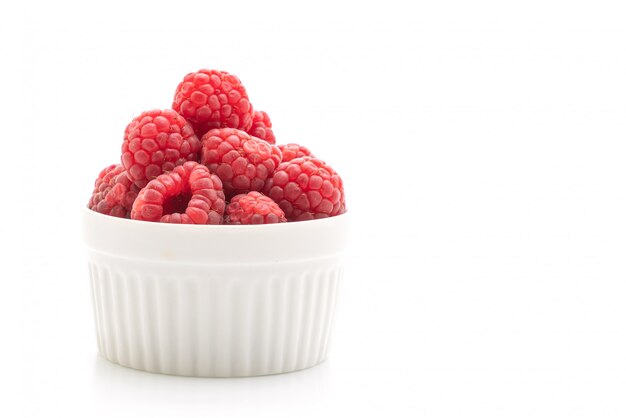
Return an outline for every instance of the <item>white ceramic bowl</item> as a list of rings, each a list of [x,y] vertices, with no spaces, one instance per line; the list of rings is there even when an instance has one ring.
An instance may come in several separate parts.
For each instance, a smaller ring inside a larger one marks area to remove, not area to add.
[[[175,375],[217,377],[252,376],[289,372],[314,366],[326,359],[340,280],[343,272],[342,255],[346,241],[347,215],[312,221],[266,225],[177,225],[128,220],[107,216],[85,209],[83,213],[83,234],[87,246],[99,352],[108,360],[135,369]]]

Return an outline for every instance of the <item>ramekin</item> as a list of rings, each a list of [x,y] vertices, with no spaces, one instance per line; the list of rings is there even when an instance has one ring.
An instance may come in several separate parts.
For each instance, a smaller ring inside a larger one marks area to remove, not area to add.
[[[311,367],[323,361],[327,355],[339,287],[343,272],[343,253],[347,239],[347,215],[312,221],[265,225],[181,225],[154,223],[116,218],[83,209],[83,234],[87,249],[99,352],[110,361],[131,368],[166,374],[203,377],[233,377],[265,375],[289,372]]]

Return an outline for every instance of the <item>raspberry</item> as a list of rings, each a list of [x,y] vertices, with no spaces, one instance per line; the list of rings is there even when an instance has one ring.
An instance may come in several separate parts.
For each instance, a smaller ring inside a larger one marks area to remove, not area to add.
[[[191,126],[181,116],[171,109],[164,110],[153,110],[145,112],[134,118],[126,128],[122,148],[122,163],[130,178],[142,189],[148,182],[164,172],[172,170],[175,166],[180,165],[187,161],[197,161],[200,143]]]
[[[262,190],[267,179],[271,176],[281,160],[281,153],[278,147],[260,139],[249,136],[246,132],[230,128],[209,130],[202,138],[201,163],[206,165],[211,171],[219,176],[222,181],[226,195],[230,197],[236,194]]]
[[[237,77],[224,71],[202,69],[194,73],[188,73],[177,87],[172,107],[190,122],[199,137],[211,129],[228,127],[240,129],[245,131],[249,130],[252,124],[253,109],[245,89]]]
[[[156,222],[192,224],[221,224],[225,206],[224,194],[222,190],[222,184],[219,178],[211,173],[208,168],[196,162],[187,162],[180,166],[176,166],[172,171],[163,174],[152,180],[140,192],[132,207],[131,217],[132,219]]]
[[[94,189],[89,201],[88,206],[90,209],[100,213],[123,218],[129,217],[130,210],[139,190],[137,186],[133,185],[123,167],[119,164],[113,164],[101,171],[95,183]]]
[[[345,212],[345,199],[342,180],[338,174],[322,160],[312,157],[303,157],[281,163],[277,168],[272,176],[266,183],[265,193],[277,203],[284,212],[289,221],[298,221],[324,218],[338,215]]]
[[[256,191],[253,191],[246,194],[239,194],[232,198],[225,211],[225,222],[229,224],[265,224],[286,222],[285,214],[278,204],[268,197]]]
[[[248,131],[250,135],[264,140],[271,144],[275,144],[276,140],[274,134],[272,130],[272,123],[267,113],[263,111],[254,111],[252,126]]]
[[[307,156],[314,157],[314,156],[309,149],[303,146],[293,143],[283,145],[278,145],[278,147],[282,153],[282,162],[290,161],[296,158],[299,158]]]

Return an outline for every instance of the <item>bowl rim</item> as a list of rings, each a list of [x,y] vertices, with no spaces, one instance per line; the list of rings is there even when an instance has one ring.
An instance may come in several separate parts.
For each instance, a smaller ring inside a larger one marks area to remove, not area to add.
[[[313,222],[317,225],[326,225],[334,223],[341,222],[350,217],[347,211],[341,214],[330,217],[310,220],[269,224],[259,224],[241,225],[221,224],[217,225],[207,224],[187,224],[165,223],[130,219],[117,217],[100,213],[92,210],[87,207],[82,207],[83,216],[89,216],[95,219],[100,219],[105,222],[121,225],[125,223],[130,225],[135,228],[149,228],[154,229],[158,228],[169,229],[174,229],[179,228],[183,229],[196,230],[207,228],[223,230],[230,230],[234,228],[238,230],[253,229],[256,231],[263,229],[278,229],[300,227],[306,227]]]
[[[350,217],[345,214],[317,220],[275,224],[249,225],[203,225],[173,224],[133,220],[106,215],[84,208],[82,215],[82,231],[83,239],[91,254],[107,254],[119,259],[123,258],[151,260],[160,262],[197,263],[208,265],[241,265],[241,263],[252,265],[299,261],[335,257],[344,252],[347,243],[346,236]]]

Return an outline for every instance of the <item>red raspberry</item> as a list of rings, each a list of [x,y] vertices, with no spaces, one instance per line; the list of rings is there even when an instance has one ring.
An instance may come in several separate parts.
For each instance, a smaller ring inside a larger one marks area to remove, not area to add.
[[[267,113],[263,111],[254,111],[252,126],[248,131],[250,135],[264,140],[271,144],[275,144],[276,140],[274,134],[272,130],[272,123]]]
[[[289,221],[297,221],[317,219],[339,215],[345,212],[345,199],[342,180],[338,174],[322,160],[312,157],[303,157],[281,163],[272,176],[266,183],[266,194],[280,205]]]
[[[113,216],[125,218],[129,217],[130,211],[139,191],[138,187],[132,183],[123,167],[119,164],[113,164],[101,171],[95,183],[94,190],[88,204],[89,208],[97,212]]]
[[[202,69],[194,73],[188,73],[177,87],[172,107],[190,122],[199,137],[211,129],[227,127],[240,129],[246,131],[252,126],[253,108],[249,101],[246,90],[237,77],[224,71]]]
[[[133,205],[131,215],[132,219],[156,222],[192,224],[221,224],[225,206],[225,201],[221,181],[204,166],[195,162],[187,162],[180,166],[176,166],[172,171],[162,174],[148,183],[146,187],[141,190]]]
[[[250,137],[246,132],[230,128],[209,130],[202,138],[201,162],[207,166],[211,171],[219,176],[222,181],[227,197],[236,194],[262,190],[267,179],[271,176],[281,160],[281,152],[277,147],[257,138]]]
[[[171,109],[164,110],[153,110],[145,112],[134,118],[126,128],[122,148],[122,163],[130,178],[142,189],[148,182],[164,172],[172,170],[175,166],[180,165],[187,161],[197,161],[200,143],[191,126],[181,116]]]
[[[286,222],[287,220],[283,211],[276,202],[256,191],[253,191],[246,194],[240,194],[232,198],[230,202],[226,207],[225,218],[226,223],[233,224],[266,224]]]
[[[314,156],[309,149],[303,146],[293,143],[283,145],[278,145],[278,146],[282,153],[282,162],[290,161],[296,158],[299,158],[307,156],[314,157]]]

